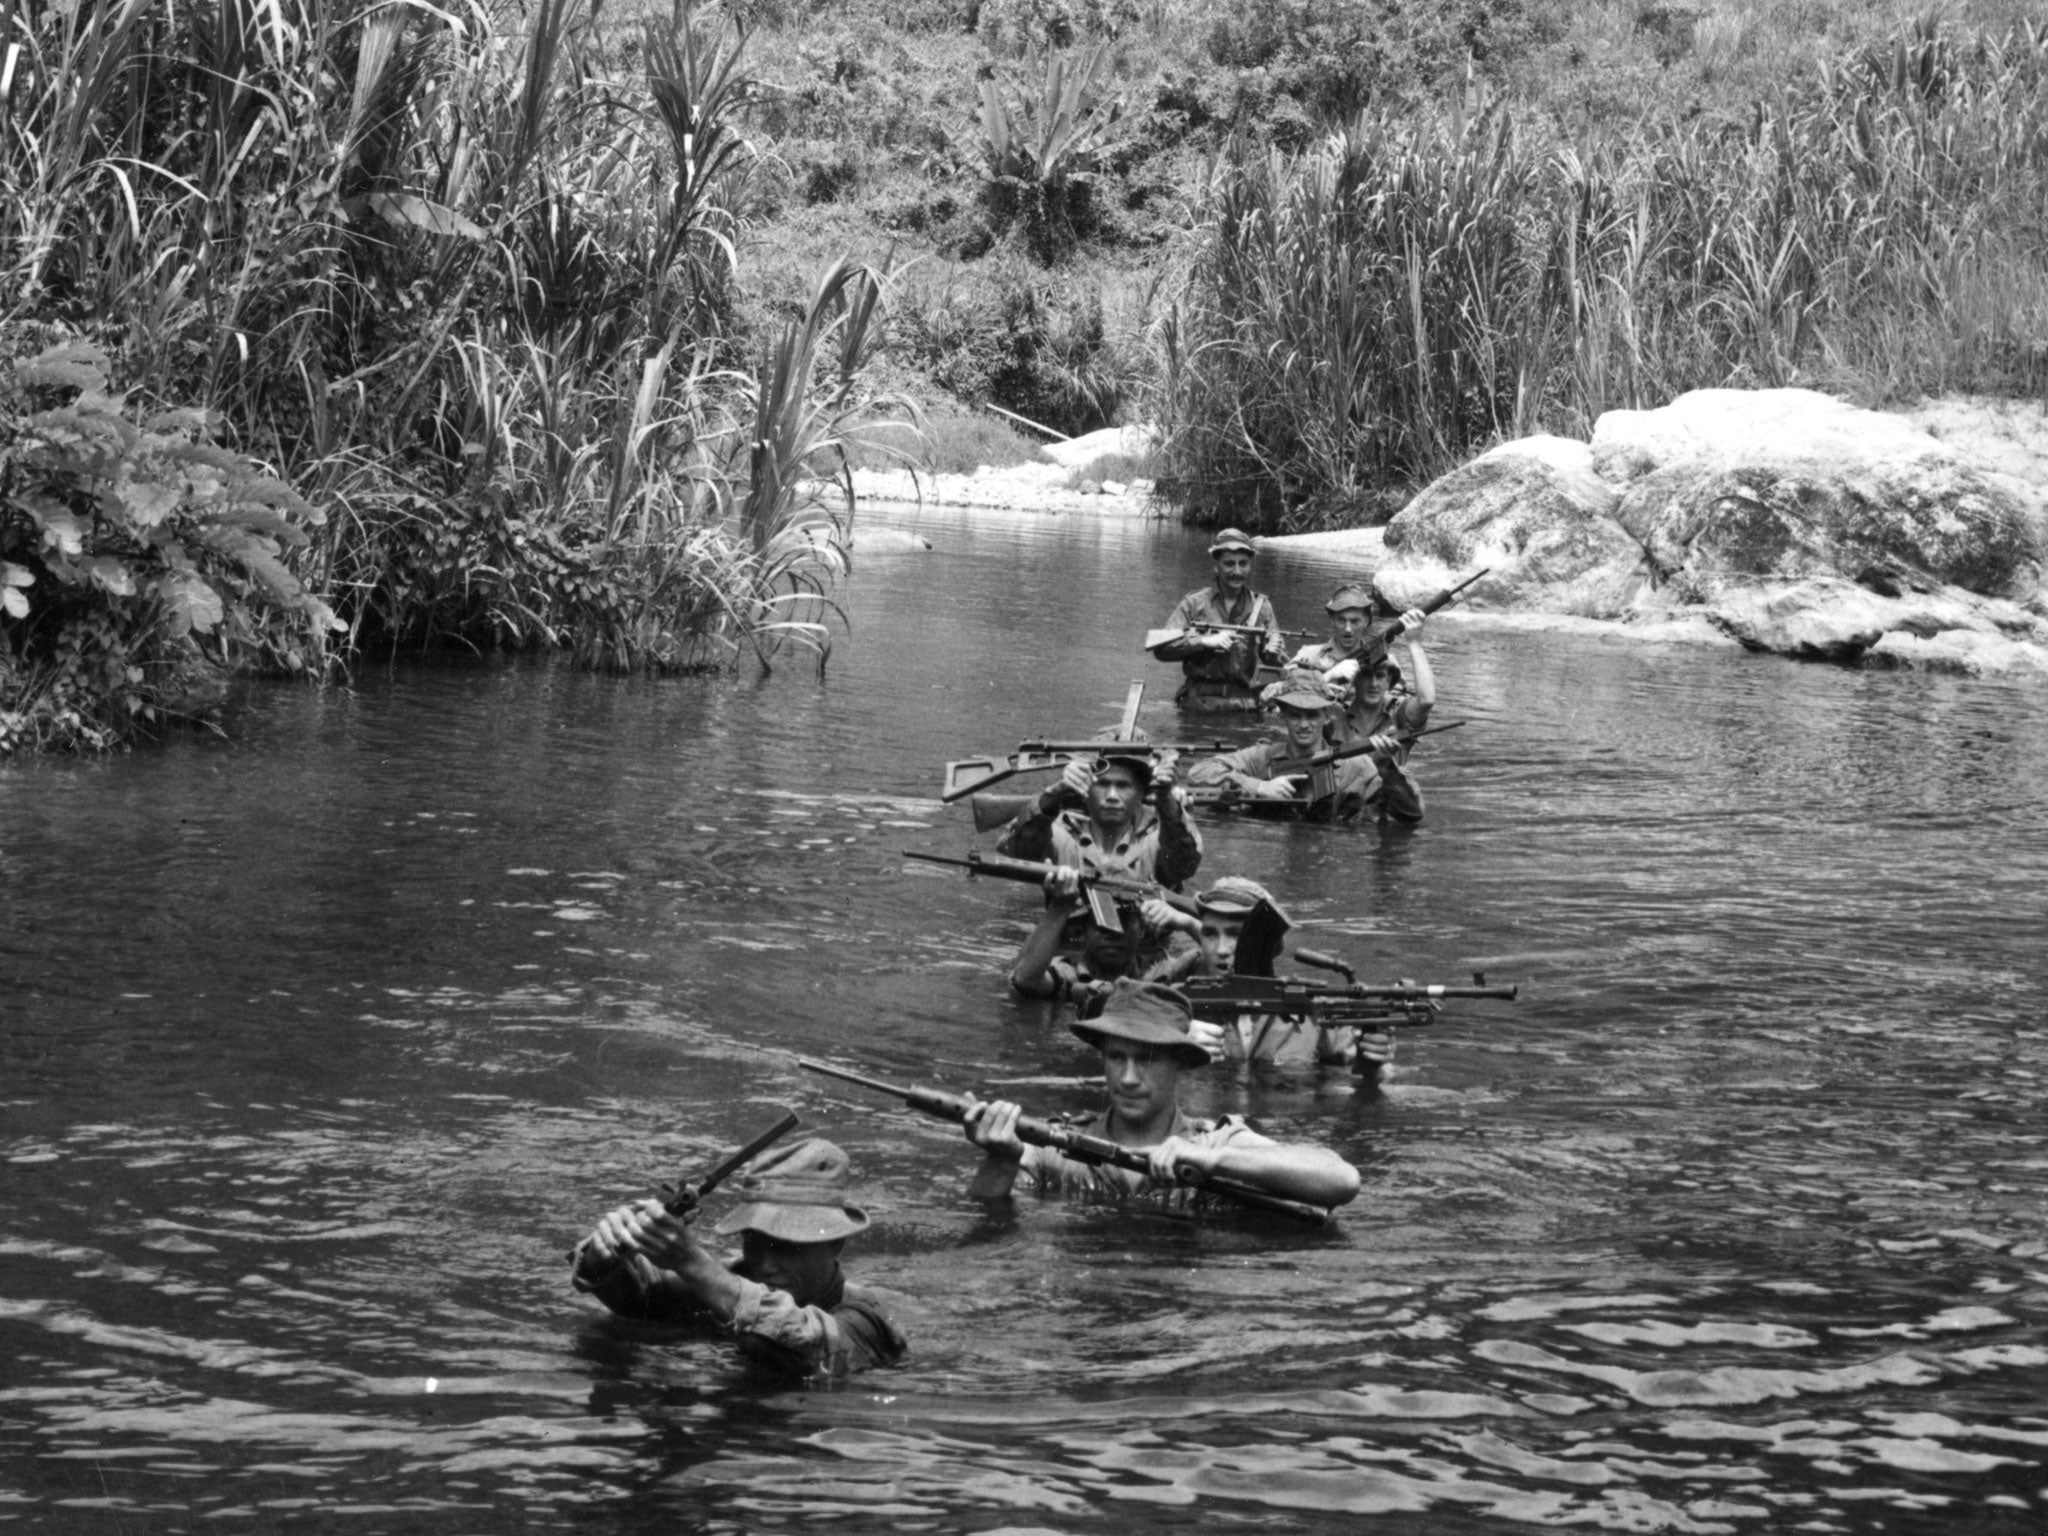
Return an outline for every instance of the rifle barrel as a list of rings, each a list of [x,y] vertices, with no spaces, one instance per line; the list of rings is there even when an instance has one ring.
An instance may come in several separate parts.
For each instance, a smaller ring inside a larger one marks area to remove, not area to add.
[[[1144,1153],[1103,1138],[1055,1126],[1030,1116],[1020,1116],[1015,1129],[1020,1142],[1046,1147],[1083,1162],[1109,1163],[1132,1172],[1150,1175],[1150,1161]],[[801,1056],[796,1061],[801,1068],[893,1096],[913,1108],[955,1123],[964,1123],[973,1100],[945,1091],[895,1085]],[[1279,1197],[1231,1179],[1182,1169],[1182,1182],[1254,1207],[1320,1225],[1328,1220],[1327,1210]]]

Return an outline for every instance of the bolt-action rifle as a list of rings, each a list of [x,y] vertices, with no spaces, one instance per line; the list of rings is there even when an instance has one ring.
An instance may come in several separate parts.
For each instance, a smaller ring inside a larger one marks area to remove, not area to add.
[[[1397,618],[1385,626],[1370,632],[1356,659],[1360,671],[1369,672],[1384,664],[1391,643],[1409,628],[1403,619]],[[1419,611],[1426,617],[1449,605],[1465,590],[1490,573],[1490,568],[1483,568],[1454,586],[1440,591],[1419,607]]]
[[[1125,932],[1117,904],[1134,903],[1156,896],[1185,913],[1194,914],[1199,910],[1192,900],[1155,883],[1093,873],[1081,871],[1080,893],[1096,926],[1114,935]],[[971,876],[981,875],[1039,886],[1061,866],[1053,863],[1019,859],[973,851],[963,858],[904,849],[904,857],[934,864],[966,868]]]
[[[1019,1116],[1016,1128],[1017,1138],[1027,1144],[1051,1148],[1076,1161],[1092,1165],[1109,1165],[1146,1175],[1151,1169],[1145,1153],[1104,1138],[1033,1117]],[[964,1125],[974,1099],[934,1088],[899,1086],[806,1058],[797,1058],[799,1067],[897,1098],[911,1108],[940,1119]],[[1176,1171],[1181,1183],[1257,1209],[1270,1211],[1314,1224],[1326,1223],[1330,1214],[1322,1208],[1282,1198],[1233,1179],[1183,1165]]]
[[[705,1198],[742,1167],[800,1123],[798,1115],[792,1111],[785,1111],[775,1124],[717,1163],[695,1180],[682,1180],[672,1188],[663,1186],[662,1203],[668,1213],[687,1223]],[[582,1251],[580,1242],[569,1254],[571,1262],[576,1264]]]

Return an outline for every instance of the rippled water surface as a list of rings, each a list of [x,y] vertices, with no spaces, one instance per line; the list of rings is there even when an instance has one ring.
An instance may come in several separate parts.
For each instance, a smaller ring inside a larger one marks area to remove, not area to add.
[[[0,767],[0,1522],[40,1531],[993,1530],[1375,1529],[2041,1533],[2048,1518],[2048,961],[2048,698],[2028,685],[1833,671],[1749,656],[1433,620],[1441,719],[1470,721],[1419,756],[1431,817],[1416,834],[1208,822],[1206,873],[1250,873],[1371,978],[1520,980],[1519,1004],[1464,1004],[1404,1042],[1389,1091],[1366,1098],[1344,1076],[1216,1077],[1195,1099],[1337,1147],[1365,1170],[1365,1193],[1328,1231],[1172,1220],[1029,1200],[993,1213],[964,1198],[974,1157],[955,1130],[793,1069],[788,1052],[1058,1108],[1088,1105],[1090,1061],[1054,1016],[1005,997],[1000,968],[1035,916],[1029,893],[903,862],[904,847],[964,851],[972,828],[935,798],[942,759],[1107,725],[1139,676],[1154,738],[1175,737],[1170,676],[1132,646],[1206,570],[1196,539],[1159,526],[925,514],[934,552],[865,560],[847,593],[854,629],[822,686],[797,666],[760,681],[613,681],[530,664],[402,666],[333,690],[253,693],[232,733],[109,762]],[[723,1350],[616,1323],[566,1286],[565,1248],[604,1206],[698,1167],[788,1106],[852,1151],[879,1221],[852,1255],[914,1339],[908,1367],[817,1392],[763,1385]],[[1313,618],[1336,568],[1266,561],[1285,619]]]

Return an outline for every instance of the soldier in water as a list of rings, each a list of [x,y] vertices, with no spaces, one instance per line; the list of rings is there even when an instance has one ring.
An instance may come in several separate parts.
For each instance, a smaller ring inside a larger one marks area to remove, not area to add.
[[[1255,550],[1250,539],[1238,529],[1225,529],[1208,546],[1215,568],[1215,583],[1185,595],[1163,627],[1173,636],[1147,648],[1157,660],[1181,663],[1185,679],[1175,699],[1184,708],[1205,712],[1258,711],[1262,706],[1254,683],[1262,661],[1277,665],[1285,658],[1284,640],[1270,600],[1249,587]]]
[[[899,1362],[907,1349],[904,1339],[874,1300],[848,1288],[839,1263],[845,1239],[870,1225],[865,1211],[850,1203],[849,1160],[836,1144],[816,1138],[766,1152],[747,1167],[737,1183],[744,1202],[714,1227],[718,1235],[739,1235],[743,1249],[737,1260],[722,1260],[705,1249],[690,1225],[652,1198],[610,1210],[572,1254],[574,1285],[622,1316],[669,1322],[731,1337],[748,1357],[793,1374],[830,1376]]]
[[[1326,1209],[1352,1201],[1361,1185],[1357,1169],[1334,1152],[1314,1145],[1277,1143],[1253,1130],[1240,1115],[1202,1121],[1185,1114],[1178,1097],[1182,1073],[1209,1065],[1211,1054],[1191,1036],[1192,1012],[1183,993],[1157,984],[1119,980],[1098,1017],[1073,1023],[1073,1032],[1100,1055],[1107,1098],[1105,1110],[1080,1129],[1145,1154],[1150,1166],[1146,1174],[1110,1165],[1078,1162],[1051,1148],[1025,1145],[1015,1133],[1021,1107],[1007,1100],[975,1101],[964,1120],[967,1139],[983,1150],[984,1160],[969,1189],[975,1199],[1007,1199],[1021,1176],[1040,1189],[1116,1198],[1146,1196],[1180,1208],[1208,1199],[1182,1181],[1182,1167],[1225,1178],[1270,1197]]]
[[[1416,608],[1398,615],[1414,675],[1412,688],[1385,647],[1371,644],[1376,607],[1370,594],[1360,585],[1341,585],[1325,605],[1331,620],[1331,641],[1303,648],[1290,662],[1282,689],[1304,674],[1318,675],[1333,701],[1324,729],[1330,745],[1341,748],[1370,743],[1370,753],[1346,761],[1358,765],[1341,774],[1343,799],[1338,814],[1347,815],[1365,811],[1409,825],[1422,820],[1424,805],[1420,786],[1405,772],[1410,746],[1404,739],[1424,728],[1436,698],[1432,668],[1419,640],[1425,616]]]
[[[1006,856],[1052,862],[1061,868],[1047,879],[1047,914],[1018,955],[1009,975],[1014,989],[1027,996],[1067,997],[1083,984],[1139,975],[1166,957],[1170,936],[1132,914],[1124,935],[1105,934],[1093,926],[1077,898],[1082,875],[1102,874],[1176,889],[1195,873],[1203,856],[1200,835],[1186,817],[1171,758],[1157,761],[1145,752],[1113,751],[1093,763],[1076,759],[1065,764],[1060,780],[1038,796],[1005,830],[996,849]]]

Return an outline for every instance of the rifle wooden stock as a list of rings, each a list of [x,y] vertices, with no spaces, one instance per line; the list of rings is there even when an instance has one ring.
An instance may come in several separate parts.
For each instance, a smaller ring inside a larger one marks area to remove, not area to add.
[[[1080,886],[1082,899],[1088,904],[1092,921],[1109,933],[1123,933],[1123,923],[1115,908],[1118,901],[1141,901],[1155,896],[1187,914],[1199,911],[1194,901],[1157,884],[1082,871]],[[983,875],[1043,887],[1046,878],[1061,867],[1055,864],[971,851],[964,859],[913,850],[904,850],[904,857],[930,863],[967,869],[971,875]]]
[[[1019,1116],[1016,1128],[1018,1139],[1027,1144],[1051,1148],[1076,1161],[1093,1165],[1110,1165],[1149,1176],[1151,1163],[1143,1152],[1106,1139],[1028,1116]],[[896,1085],[800,1056],[796,1063],[806,1070],[845,1081],[898,1099],[924,1114],[962,1125],[976,1100],[940,1089]],[[1319,1225],[1328,1221],[1329,1213],[1321,1208],[1271,1195],[1250,1185],[1185,1166],[1177,1170],[1181,1183],[1251,1206]]]
[[[1384,663],[1391,642],[1404,633],[1408,626],[1398,618],[1384,628],[1369,634],[1358,658],[1360,670],[1370,671]],[[1419,607],[1419,611],[1426,617],[1449,605],[1465,590],[1490,573],[1490,568],[1483,568],[1454,586],[1440,591]]]

